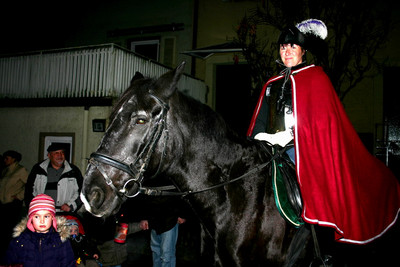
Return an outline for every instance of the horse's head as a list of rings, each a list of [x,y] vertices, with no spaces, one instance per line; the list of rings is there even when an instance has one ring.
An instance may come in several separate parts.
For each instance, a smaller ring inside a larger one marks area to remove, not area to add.
[[[121,97],[113,109],[108,128],[96,152],[91,155],[81,193],[81,198],[85,205],[86,210],[99,217],[113,215],[119,210],[120,206],[126,198],[133,197],[137,195],[145,177],[152,176],[159,170],[167,143],[168,132],[166,131],[169,100],[176,91],[178,81],[183,71],[184,62],[175,69],[165,74],[156,80],[144,78],[140,73],[136,73],[131,82],[130,86]]]

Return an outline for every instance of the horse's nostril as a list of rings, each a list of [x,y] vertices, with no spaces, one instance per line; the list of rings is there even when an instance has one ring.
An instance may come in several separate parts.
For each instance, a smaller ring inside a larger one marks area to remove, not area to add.
[[[89,195],[89,201],[91,206],[97,209],[103,204],[105,197],[104,192],[99,188],[97,187],[92,189]]]

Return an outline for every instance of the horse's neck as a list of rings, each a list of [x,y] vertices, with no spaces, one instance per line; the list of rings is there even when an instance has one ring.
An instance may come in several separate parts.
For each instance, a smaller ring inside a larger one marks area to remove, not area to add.
[[[183,95],[179,94],[171,104],[171,112],[172,116],[168,118],[170,123],[169,128],[172,145],[169,152],[171,156],[172,165],[176,166],[187,173],[181,175],[194,176],[199,175],[208,176],[212,179],[213,173],[228,176],[243,174],[253,167],[263,163],[267,160],[266,152],[261,151],[261,146],[255,141],[247,140],[245,136],[239,136],[233,132],[222,118],[209,107]]]
[[[184,173],[186,177],[201,175],[213,180],[216,175],[224,176],[216,179],[231,179],[235,176],[241,175],[258,165],[267,161],[267,155],[255,141],[246,140],[244,136],[242,139],[225,128],[215,129],[220,126],[216,120],[207,122],[201,121],[195,121],[187,122],[193,126],[186,128],[181,128],[177,131],[179,135],[175,141],[175,146],[172,150],[172,154],[176,155],[175,160],[178,165],[191,165],[189,166],[181,166],[187,168],[187,173]],[[196,177],[191,178],[196,180]]]

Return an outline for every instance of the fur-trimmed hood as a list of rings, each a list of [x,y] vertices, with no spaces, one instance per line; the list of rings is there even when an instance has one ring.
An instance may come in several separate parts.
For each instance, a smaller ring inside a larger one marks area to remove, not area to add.
[[[70,230],[68,226],[66,225],[67,219],[64,217],[60,216],[56,216],[57,224],[57,231],[60,235],[61,241],[64,242],[69,239],[70,234]],[[20,236],[22,232],[24,232],[27,228],[28,217],[26,217],[21,220],[21,222],[17,224],[14,228],[13,237],[15,238]]]

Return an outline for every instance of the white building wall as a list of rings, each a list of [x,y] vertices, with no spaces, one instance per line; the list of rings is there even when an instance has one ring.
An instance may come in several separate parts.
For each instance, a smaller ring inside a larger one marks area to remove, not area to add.
[[[108,119],[109,114],[111,107],[91,107],[88,111],[88,126],[85,128],[84,121],[85,111],[84,107],[30,107],[28,108],[0,108],[0,152],[1,154],[8,150],[16,150],[22,154],[22,159],[21,164],[25,166],[29,171],[39,160],[40,132],[67,133],[75,133],[74,152],[74,158],[72,163],[78,166],[84,174],[86,167],[86,159],[91,152],[95,151],[104,133],[92,131],[92,119]],[[83,139],[84,133],[84,129],[87,129],[87,136],[86,140]]]

